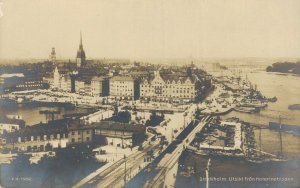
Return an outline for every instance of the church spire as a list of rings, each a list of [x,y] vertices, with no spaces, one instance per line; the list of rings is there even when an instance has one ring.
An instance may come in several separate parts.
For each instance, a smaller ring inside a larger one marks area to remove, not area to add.
[[[82,39],[82,34],[80,30],[80,43],[79,48],[77,52],[76,61],[78,67],[84,66],[86,62],[85,61],[86,55],[85,57],[85,52],[83,48]]]
[[[82,32],[80,30],[80,48],[83,48],[82,39]]]
[[[82,32],[80,30],[80,43],[82,46]]]

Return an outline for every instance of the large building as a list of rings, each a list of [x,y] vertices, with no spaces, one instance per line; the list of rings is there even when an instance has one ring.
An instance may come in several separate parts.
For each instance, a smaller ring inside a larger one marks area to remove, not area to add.
[[[30,77],[25,77],[24,74],[20,73],[15,73],[17,74],[4,74],[0,75],[0,93],[7,93],[17,91],[33,90],[40,89],[45,89],[49,88],[49,84],[45,82],[44,82],[42,78],[36,76]]]
[[[77,144],[93,142],[95,144],[99,143],[111,145],[124,148],[128,147],[132,147],[138,145],[143,142],[145,137],[145,133],[146,129],[143,125],[136,125],[125,123],[116,122],[110,121],[102,121],[86,125],[74,124],[69,127],[69,137],[68,135],[70,145]],[[104,140],[105,143],[103,143],[103,138]]]
[[[108,96],[109,94],[109,79],[104,77],[93,77],[91,81],[91,92],[92,96]]]
[[[39,124],[31,126],[28,126],[22,129],[3,135],[3,138],[5,138],[6,144],[2,147],[9,149],[14,150],[18,152],[32,152],[45,151],[49,151],[55,148],[63,148],[67,146],[68,140],[68,127],[65,120],[57,120],[44,124]]]
[[[132,77],[124,76],[116,76],[112,78],[111,78],[109,82],[109,95],[112,96],[125,99],[138,99],[139,97],[139,82],[133,78]]]
[[[80,122],[63,119],[64,120],[57,120],[51,121],[45,124],[39,124],[19,129],[17,128],[13,131],[6,131],[2,137],[5,141],[3,147],[10,150],[14,150],[18,152],[30,152],[49,151],[58,148],[64,148],[70,145],[88,144],[101,145],[110,144],[119,147],[130,147],[138,145],[144,141],[145,135],[145,127],[142,125],[137,125],[108,121],[103,121],[86,125]]]
[[[80,77],[76,79],[75,82],[75,92],[79,94],[90,95],[92,95],[91,90],[91,81],[89,79],[85,79],[85,78]]]
[[[161,75],[158,70],[154,72],[154,77],[149,79],[143,79],[140,85],[140,93],[141,99],[153,100],[170,101],[194,101],[197,94],[198,80],[196,76],[191,76],[176,74],[171,74]]]
[[[77,67],[82,67],[86,65],[86,57],[85,52],[83,48],[82,40],[82,36],[80,32],[80,43],[79,48],[77,52],[76,61]]]
[[[71,90],[71,78],[69,74],[69,71],[61,69],[60,72],[57,66],[56,67],[53,74],[53,83],[52,88],[56,89],[70,92]]]

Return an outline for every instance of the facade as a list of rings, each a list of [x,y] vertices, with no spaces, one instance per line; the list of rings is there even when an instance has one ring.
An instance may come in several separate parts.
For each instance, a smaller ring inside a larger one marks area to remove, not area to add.
[[[131,147],[137,145],[144,140],[145,133],[145,127],[142,125],[133,125],[116,122],[106,121],[86,125],[77,121],[60,120],[49,121],[47,124],[39,124],[19,129],[13,132],[5,132],[2,136],[5,142],[4,148],[21,152],[29,152],[50,151],[56,148],[63,148],[70,146],[84,144],[93,144],[98,145],[109,144],[120,147]]]
[[[75,128],[71,127],[68,134],[68,143],[72,145],[73,144],[89,143],[92,142],[94,133],[94,129],[91,128],[93,127],[84,126],[80,126],[82,127],[77,127]]]
[[[19,91],[32,90],[41,89],[45,89],[49,88],[49,85],[42,80],[40,79],[36,79],[38,80],[27,80],[15,86],[15,91]]]
[[[193,77],[177,75],[167,75],[163,76],[158,72],[160,71],[155,71],[154,74],[154,78],[152,79],[143,79],[140,85],[140,95],[142,99],[155,100],[162,100],[166,101],[171,100],[194,101],[197,93],[196,91],[197,87],[197,79],[194,75]]]
[[[75,80],[75,89],[76,93],[84,92],[85,90],[85,82],[81,80]]]
[[[0,93],[7,93],[17,91],[33,90],[40,89],[45,89],[49,88],[49,84],[43,81],[43,79],[37,77],[31,78],[24,77],[24,75],[22,74],[4,74],[0,76]]]
[[[112,96],[123,98],[133,99],[135,95],[135,81],[133,78],[129,77],[120,76],[116,76],[112,78],[111,78],[109,82],[109,95]]]
[[[66,76],[62,76],[64,77],[61,77],[60,82],[60,88],[61,90],[70,92],[71,90],[71,81],[70,77]]]
[[[108,96],[109,94],[109,82],[108,78],[100,77],[94,77],[93,79],[92,77],[91,84],[91,92],[92,96]]]
[[[72,75],[75,73],[69,73],[69,71],[65,70],[61,70],[59,71],[58,67],[56,67],[53,73],[53,77],[52,88],[58,89],[61,90],[70,92],[72,88],[72,80],[70,75]]]
[[[17,151],[18,152],[33,152],[46,151],[50,151],[56,148],[63,148],[67,146],[68,140],[68,131],[67,124],[62,120],[57,120],[50,123],[44,124],[38,124],[33,126],[29,126],[11,133],[8,133],[2,136],[5,138],[6,143],[4,147],[5,148]]]
[[[123,148],[136,146],[137,145],[143,141],[145,133],[146,128],[142,125],[133,125],[126,123],[115,122],[107,121],[102,121],[100,122],[94,123],[91,125],[95,127],[95,138],[98,135],[104,136],[106,140],[107,144],[112,145],[116,147],[121,147]]]
[[[91,95],[91,84],[88,80],[78,79],[79,80],[75,80],[75,92],[80,94]]]

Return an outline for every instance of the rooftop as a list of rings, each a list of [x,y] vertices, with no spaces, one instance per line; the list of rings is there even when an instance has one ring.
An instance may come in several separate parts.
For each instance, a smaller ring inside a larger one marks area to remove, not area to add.
[[[71,130],[94,129],[101,129],[118,131],[137,132],[143,132],[145,131],[145,127],[143,125],[139,125],[124,123],[109,121],[103,121],[99,122],[93,123],[89,125],[82,125],[78,123],[73,123],[75,124],[70,125],[69,129]]]
[[[131,77],[127,76],[114,76],[116,77],[112,77],[111,80],[112,81],[133,81],[135,80]]]
[[[28,126],[15,132],[11,133],[7,133],[5,136],[6,138],[10,138],[22,136],[30,136],[45,135],[61,133],[66,133],[68,130],[68,124],[67,120],[53,120],[55,121],[51,121],[48,123],[42,123],[30,126]]]

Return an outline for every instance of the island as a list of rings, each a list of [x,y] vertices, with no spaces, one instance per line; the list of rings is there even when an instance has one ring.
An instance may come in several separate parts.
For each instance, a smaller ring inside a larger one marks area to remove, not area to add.
[[[275,63],[271,65],[273,66],[268,66],[266,69],[267,72],[274,72],[285,73],[296,74],[300,75],[300,62],[277,62]]]

